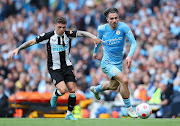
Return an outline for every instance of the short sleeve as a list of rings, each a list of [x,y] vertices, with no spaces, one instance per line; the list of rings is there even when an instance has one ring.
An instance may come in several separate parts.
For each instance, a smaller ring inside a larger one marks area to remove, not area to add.
[[[52,35],[54,35],[54,31],[46,33],[43,33],[36,37],[36,43],[45,44],[46,44]]]

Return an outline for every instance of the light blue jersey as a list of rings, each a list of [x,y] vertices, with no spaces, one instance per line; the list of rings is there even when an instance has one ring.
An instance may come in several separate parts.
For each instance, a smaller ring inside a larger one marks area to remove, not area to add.
[[[118,22],[118,25],[116,29],[112,30],[109,25],[110,24],[105,24],[98,27],[98,38],[100,38],[103,42],[102,41],[103,47],[103,57],[101,63],[101,67],[104,73],[108,75],[111,78],[117,74],[118,72],[122,71],[123,52],[124,45],[126,40],[126,36],[128,38],[131,44],[130,52],[129,52],[128,56],[132,57],[137,47],[136,41],[133,35],[131,30],[128,25],[122,22]],[[97,47],[95,47],[94,51],[96,54],[98,49],[100,45],[100,43]]]

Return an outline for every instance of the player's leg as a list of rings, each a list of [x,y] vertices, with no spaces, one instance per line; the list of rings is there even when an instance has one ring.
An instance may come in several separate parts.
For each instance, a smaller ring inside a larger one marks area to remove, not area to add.
[[[68,67],[66,70],[65,74],[64,78],[65,76],[65,82],[67,86],[69,93],[68,104],[68,108],[67,113],[65,119],[70,120],[77,120],[77,119],[73,117],[72,112],[74,108],[76,101],[76,91],[75,93],[76,89],[76,82],[75,77],[72,71],[73,69],[72,67]]]
[[[119,86],[120,85],[118,81],[113,79],[108,80],[110,81],[105,81],[105,83],[102,83],[102,89],[105,90],[117,90]]]
[[[56,107],[57,101],[58,96],[61,96],[65,94],[67,86],[66,88],[66,86],[64,80],[63,82],[64,79],[60,70],[49,70],[49,72],[51,76],[53,82],[56,88],[55,88],[52,96],[50,101],[51,107]]]
[[[68,108],[67,113],[65,118],[68,120],[77,120],[77,119],[73,117],[72,112],[74,108],[76,101],[76,91],[75,93],[76,87],[76,83],[74,82],[67,82],[67,86],[69,91],[68,106]]]
[[[95,86],[91,86],[90,89],[94,94],[96,99],[99,100],[100,100],[100,92],[102,92],[106,90],[117,90],[118,86],[119,86],[119,82],[115,80],[110,79],[110,81],[106,81],[101,84],[102,85]]]
[[[54,90],[53,94],[50,101],[51,107],[56,107],[58,96],[61,96],[65,94],[66,92],[66,86],[64,81],[61,81],[61,82],[57,84],[55,89]]]
[[[125,104],[126,110],[128,115],[134,118],[138,117],[136,113],[133,109],[131,105],[130,98],[129,100],[130,94],[130,92],[128,86],[128,78],[121,72],[120,72],[115,76],[113,78],[118,81],[121,85],[120,89],[120,93],[122,97]]]
[[[99,93],[104,91],[105,90],[116,90],[119,85],[119,84],[116,80],[110,79],[110,81],[106,81],[99,85],[95,87],[96,86],[91,86],[90,89],[94,94],[97,100],[100,100],[100,95]],[[110,78],[112,78],[114,76],[120,71],[116,66],[109,64],[110,65],[105,65],[102,67],[102,71]]]
[[[128,86],[128,78],[121,72],[120,72],[115,76],[113,78],[118,81],[121,85],[120,91],[122,98],[129,98],[130,94]]]
[[[101,99],[100,95],[100,91],[101,92],[105,91],[102,89],[102,84],[101,84],[97,86],[92,86],[90,87],[90,91],[93,92],[96,99],[99,100]],[[109,82],[110,81],[106,81],[102,83],[108,84]]]

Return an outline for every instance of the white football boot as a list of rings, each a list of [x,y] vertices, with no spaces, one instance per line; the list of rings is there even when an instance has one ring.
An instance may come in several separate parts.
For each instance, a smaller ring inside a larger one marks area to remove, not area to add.
[[[96,99],[99,100],[101,99],[100,94],[101,93],[95,92],[95,86],[91,86],[90,89],[94,94]]]
[[[130,108],[126,108],[126,111],[129,116],[133,118],[138,118],[138,116],[132,107],[128,107]]]

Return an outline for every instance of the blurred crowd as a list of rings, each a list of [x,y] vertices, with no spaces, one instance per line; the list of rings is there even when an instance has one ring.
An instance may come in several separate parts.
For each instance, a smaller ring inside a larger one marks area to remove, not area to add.
[[[38,35],[44,32],[48,32],[54,30],[54,19],[59,16],[64,16],[67,20],[67,29],[76,30],[85,30],[94,34],[97,35],[97,27],[102,24],[106,24],[106,20],[102,13],[107,7],[116,7],[119,11],[120,21],[127,23],[134,33],[138,46],[133,58],[132,64],[130,70],[127,69],[125,61],[124,63],[123,71],[129,78],[129,86],[132,101],[137,100],[148,101],[152,104],[160,104],[165,106],[170,104],[172,97],[180,91],[180,7],[180,0],[41,0],[1,0],[0,3],[0,87],[4,90],[4,94],[8,96],[16,92],[25,91],[52,92],[54,88],[53,84],[48,73],[46,62],[47,61],[47,57],[45,45],[37,44],[22,51],[10,61],[8,58],[8,53],[26,41],[33,39]],[[89,90],[90,85],[98,85],[109,78],[101,71],[100,65],[100,61],[94,61],[92,57],[94,46],[93,41],[87,38],[75,38],[72,42],[71,57],[77,81],[77,92],[84,94],[88,98],[93,98],[94,96]],[[101,94],[104,101],[111,101],[118,100],[122,102],[117,89],[117,91],[107,91]],[[127,39],[123,54],[125,58],[128,53],[130,48],[130,44]],[[102,48],[100,48],[98,55],[102,56]]]

